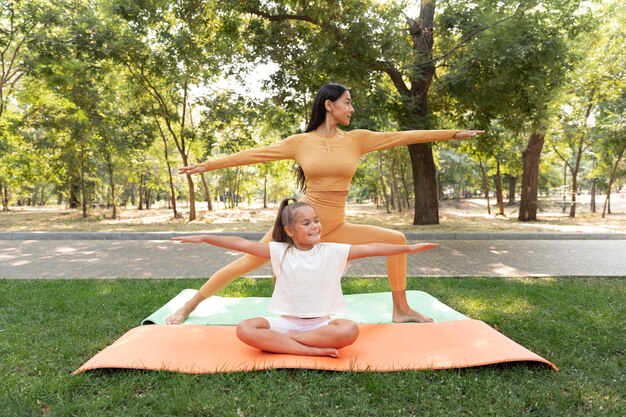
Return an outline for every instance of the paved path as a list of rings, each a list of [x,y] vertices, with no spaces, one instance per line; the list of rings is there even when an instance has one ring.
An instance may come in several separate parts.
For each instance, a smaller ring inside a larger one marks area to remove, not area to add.
[[[208,245],[183,245],[164,240],[169,234],[131,234],[108,236],[101,234],[64,234],[64,236],[49,234],[10,236],[0,233],[0,278],[22,279],[79,278],[188,278],[205,277],[242,255]],[[626,235],[601,236],[595,235],[581,235],[573,236],[552,234],[527,236],[517,234],[437,235],[407,235],[410,241],[432,241],[441,245],[438,249],[409,256],[408,272],[410,276],[454,277],[476,276],[497,277],[526,276],[626,276]],[[385,276],[385,258],[367,258],[352,262],[347,273],[352,276]],[[270,276],[270,271],[267,265],[248,276]],[[241,234],[255,240],[259,234]]]

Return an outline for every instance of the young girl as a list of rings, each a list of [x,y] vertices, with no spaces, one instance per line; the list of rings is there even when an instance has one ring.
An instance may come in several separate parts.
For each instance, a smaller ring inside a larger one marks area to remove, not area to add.
[[[342,293],[340,280],[346,269],[348,260],[371,256],[385,256],[419,252],[434,248],[437,244],[425,243],[412,245],[390,244],[374,244],[354,245],[331,243],[320,243],[323,228],[312,205],[289,198],[281,202],[273,230],[273,242],[258,242],[232,236],[203,236],[177,237],[171,239],[184,243],[207,243],[232,250],[236,250],[269,260],[277,280],[270,304],[270,311],[281,317],[261,317],[244,320],[237,326],[237,337],[246,344],[268,352],[303,355],[339,357],[338,349],[353,344],[359,333],[357,323],[344,319],[331,319],[331,315],[346,313],[346,308]]]

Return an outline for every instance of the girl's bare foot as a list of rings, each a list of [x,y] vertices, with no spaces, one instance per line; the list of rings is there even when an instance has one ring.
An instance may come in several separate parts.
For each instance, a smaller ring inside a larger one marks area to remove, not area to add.
[[[324,348],[310,347],[310,353],[306,353],[306,355],[311,356],[326,356],[334,358],[338,358],[340,356],[338,350],[334,348]]]
[[[327,356],[337,358],[340,356],[338,349],[334,348],[320,347],[310,346],[302,343],[298,340],[301,333],[287,333],[285,335],[298,343],[302,349],[301,351],[295,352],[293,354],[308,356]]]

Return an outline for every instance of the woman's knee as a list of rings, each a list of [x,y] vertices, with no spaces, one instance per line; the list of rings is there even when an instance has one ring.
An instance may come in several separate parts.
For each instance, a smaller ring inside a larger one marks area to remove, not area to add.
[[[403,245],[407,243],[407,241],[406,236],[402,232],[394,230],[387,229],[388,231],[387,235],[388,243],[397,244],[401,244]]]

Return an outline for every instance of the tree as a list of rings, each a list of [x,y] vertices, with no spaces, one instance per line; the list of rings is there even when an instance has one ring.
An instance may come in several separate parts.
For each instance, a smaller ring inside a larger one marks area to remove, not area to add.
[[[220,73],[220,67],[226,54],[221,53],[227,47],[232,47],[224,33],[229,31],[228,23],[217,19],[214,8],[205,3],[189,0],[173,3],[159,0],[148,4],[141,2],[114,2],[112,6],[116,14],[127,22],[118,40],[111,49],[112,56],[125,65],[136,81],[152,99],[159,118],[156,122],[163,138],[173,141],[184,165],[190,165],[189,154],[192,143],[197,137],[190,120],[194,111],[192,99],[194,87],[209,82]],[[196,218],[194,181],[187,175],[190,222]]]
[[[266,57],[279,64],[281,68],[273,78],[274,87],[292,88],[304,97],[297,107],[306,111],[306,96],[330,79],[340,79],[357,87],[369,88],[380,75],[386,75],[394,89],[394,94],[401,107],[396,119],[399,129],[429,129],[433,126],[428,106],[429,90],[435,74],[435,65],[448,54],[433,57],[435,0],[422,0],[418,16],[410,17],[403,13],[401,5],[394,2],[383,4],[367,1],[346,0],[332,3],[320,1],[307,2],[293,1],[265,3],[248,0],[233,0],[227,3],[230,10],[236,10],[253,18],[244,31],[253,50],[251,60]],[[434,224],[439,223],[435,164],[430,143],[409,145],[411,159],[415,200],[414,224]],[[475,34],[469,34],[462,42],[466,42]]]
[[[539,177],[539,164],[544,142],[551,105],[559,91],[568,69],[576,59],[569,42],[577,34],[585,17],[579,13],[579,1],[530,1],[521,3],[501,2],[493,8],[491,2],[480,3],[473,7],[465,2],[458,2],[458,7],[450,9],[449,16],[443,20],[454,26],[463,34],[474,32],[486,22],[482,35],[464,48],[446,76],[446,82],[459,101],[474,112],[479,120],[489,121],[495,119],[514,134],[520,132],[530,132],[528,143],[522,154],[523,167],[521,200],[518,220],[523,221],[536,220]]]

